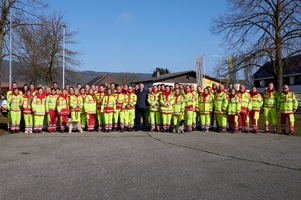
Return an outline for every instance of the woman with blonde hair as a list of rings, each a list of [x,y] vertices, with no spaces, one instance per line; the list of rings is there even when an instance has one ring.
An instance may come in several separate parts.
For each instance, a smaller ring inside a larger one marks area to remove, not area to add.
[[[21,105],[23,109],[23,115],[25,123],[25,133],[32,133],[33,127],[33,122],[32,105],[31,107],[32,99],[33,99],[31,90],[27,90],[25,94],[23,96],[21,101]]]

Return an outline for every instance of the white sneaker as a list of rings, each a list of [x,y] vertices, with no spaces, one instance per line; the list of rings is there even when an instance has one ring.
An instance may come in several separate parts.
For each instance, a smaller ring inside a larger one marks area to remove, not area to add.
[[[29,133],[27,132],[29,131],[25,131],[25,134]]]
[[[32,133],[32,131],[28,132],[31,133]]]

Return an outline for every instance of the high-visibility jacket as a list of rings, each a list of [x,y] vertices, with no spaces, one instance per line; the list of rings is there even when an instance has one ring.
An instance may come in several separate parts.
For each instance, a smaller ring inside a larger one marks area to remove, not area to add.
[[[193,90],[194,91],[191,91],[194,96],[194,107],[194,111],[197,111],[195,109],[198,108],[198,96],[199,96],[197,91]]]
[[[264,100],[264,107],[271,108],[276,108],[277,106],[278,92],[275,90],[271,90],[271,92],[268,88],[265,92],[264,90],[263,96]]]
[[[123,105],[124,108],[130,110],[128,109],[132,110],[130,109],[135,109],[135,106],[137,102],[137,95],[133,92],[129,93],[128,91],[125,95],[125,99]],[[130,107],[132,108],[127,108],[128,105],[132,106]]]
[[[34,96],[39,92],[37,90],[33,89],[32,91],[32,95]]]
[[[153,90],[152,92],[148,94],[148,99],[147,99],[149,106],[149,111],[152,112],[159,112],[160,110],[160,100],[161,92],[157,91],[157,93],[153,93],[155,92]],[[156,107],[155,108],[152,106],[156,105]]]
[[[178,95],[174,95],[173,113],[174,116],[181,116],[184,111],[185,104],[184,101],[184,97],[180,94]]]
[[[86,96],[84,101],[84,105],[85,113],[88,114],[96,114],[96,100],[94,96],[94,95],[89,94],[87,95]]]
[[[103,97],[107,94],[103,91],[104,92],[99,92],[94,95],[95,99],[97,103],[97,110],[101,110],[101,106]]]
[[[282,92],[278,97],[277,104],[277,108],[279,108],[281,114],[282,113],[289,114],[293,114],[295,109],[296,111],[298,107],[298,102],[296,98],[295,93],[289,91],[286,93]]]
[[[21,105],[23,109],[23,113],[26,114],[31,114],[32,112],[32,108],[31,103],[28,102],[28,98],[30,98],[26,95],[23,95],[21,102]]]
[[[81,111],[81,110],[83,106],[83,97],[80,95],[71,95],[70,98],[70,106],[71,112],[77,112]]]
[[[221,91],[217,93],[216,93],[214,101],[215,109],[215,113],[218,114],[226,114],[227,109],[228,105],[228,95],[226,91],[224,90]]]
[[[86,94],[82,95],[83,94],[79,95],[82,97],[83,101],[83,105],[81,109],[81,114],[85,114],[85,110],[84,105]]]
[[[9,90],[6,92],[6,97],[9,102],[11,98],[11,97],[13,94],[13,89]],[[19,94],[21,95],[24,93],[21,91],[19,91]]]
[[[10,110],[12,112],[17,112],[21,111],[21,106],[22,94],[12,94],[10,98],[10,99],[7,100],[8,110]]]
[[[204,93],[200,95],[198,101],[199,107],[198,105],[199,113],[204,115],[208,115],[213,112],[214,99],[210,93],[206,95],[206,93],[205,95]]]
[[[124,101],[125,95],[121,93],[117,93],[117,92],[112,95],[115,99],[116,101],[116,109],[121,110],[123,111],[124,109],[123,105]]]
[[[229,97],[228,108],[228,115],[238,115],[240,113],[241,109],[241,100],[239,96],[240,95],[235,94],[234,96],[230,95]]]
[[[67,114],[67,117],[70,113],[69,102],[69,95],[66,94],[65,96],[62,95],[58,97],[57,102],[57,107],[58,115],[62,116],[66,116]]]
[[[40,95],[38,92],[34,97],[32,101],[32,110],[34,115],[37,116],[44,116],[45,114],[46,108],[45,104],[46,100],[46,98],[44,94]]]
[[[48,95],[46,98],[46,113],[49,113],[50,110],[57,110],[57,102],[58,96],[56,95]]]
[[[180,93],[184,98],[186,94],[184,90],[181,90]]]
[[[261,95],[261,93],[260,95],[257,91],[256,93],[250,92],[250,95],[252,99],[252,110],[256,111],[260,111],[261,108],[263,104],[263,99]]]
[[[116,113],[116,100],[113,95],[106,95],[104,98],[103,96],[101,108],[101,113]]]
[[[252,109],[252,99],[249,93],[245,91],[243,93],[240,91],[236,94],[240,97],[241,101],[241,113],[249,113]]]
[[[217,90],[212,88],[210,91],[210,95],[211,93],[214,99],[217,92]]]
[[[185,99],[185,106],[184,111],[193,111],[194,109],[194,96],[190,90],[187,92],[186,93],[184,97]]]
[[[172,93],[173,92],[166,93],[166,91],[163,95],[163,92],[160,97],[160,103],[161,113],[166,114],[173,114],[173,107],[174,101],[174,97]]]

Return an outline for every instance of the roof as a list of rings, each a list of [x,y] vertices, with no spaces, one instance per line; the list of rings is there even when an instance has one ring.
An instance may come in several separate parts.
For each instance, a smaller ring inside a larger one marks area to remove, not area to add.
[[[287,62],[284,63],[283,68],[283,74],[281,75],[287,75],[301,73],[301,54],[299,55],[293,56],[288,59]],[[254,73],[254,79],[265,78],[269,77],[273,77],[273,75],[268,71],[273,71],[273,68],[271,62],[267,62],[259,69]]]
[[[154,77],[138,81],[132,82],[134,83],[138,83],[143,82],[141,83],[150,82],[157,82],[164,79],[168,79],[171,78],[185,74],[194,73],[196,76],[196,72],[193,70],[189,70],[191,71],[186,71],[171,73],[161,75],[158,77]],[[205,78],[213,80],[217,82],[219,82],[219,80],[211,77],[207,75],[205,75]]]
[[[9,83],[1,83],[1,88],[9,88]],[[23,88],[24,84],[22,83],[17,83],[17,88]]]
[[[87,83],[85,83],[91,86],[92,85],[100,85],[106,83],[114,83],[120,85],[122,85],[122,82],[116,78],[109,74],[105,74],[105,75],[98,77],[97,77],[93,79]]]

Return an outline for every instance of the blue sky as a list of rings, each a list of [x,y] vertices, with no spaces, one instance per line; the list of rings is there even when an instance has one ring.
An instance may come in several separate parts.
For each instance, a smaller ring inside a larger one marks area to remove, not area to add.
[[[218,58],[210,57],[214,54],[224,54],[224,49],[219,47],[220,41],[218,37],[212,36],[209,30],[212,16],[213,17],[226,12],[226,0],[216,0],[212,1],[196,0],[181,0],[183,1],[157,0],[148,1],[142,0],[113,0],[109,1],[89,0],[84,1],[76,0],[50,0],[48,11],[62,11],[65,15],[65,19],[69,24],[68,29],[80,31],[75,39],[81,43],[76,47],[85,53],[80,58],[83,62],[83,66],[78,70],[87,70],[117,72],[131,72],[152,73],[156,67],[167,68],[172,72],[188,70],[195,70],[195,56],[206,55],[206,72],[210,71],[215,63],[218,62]]]

